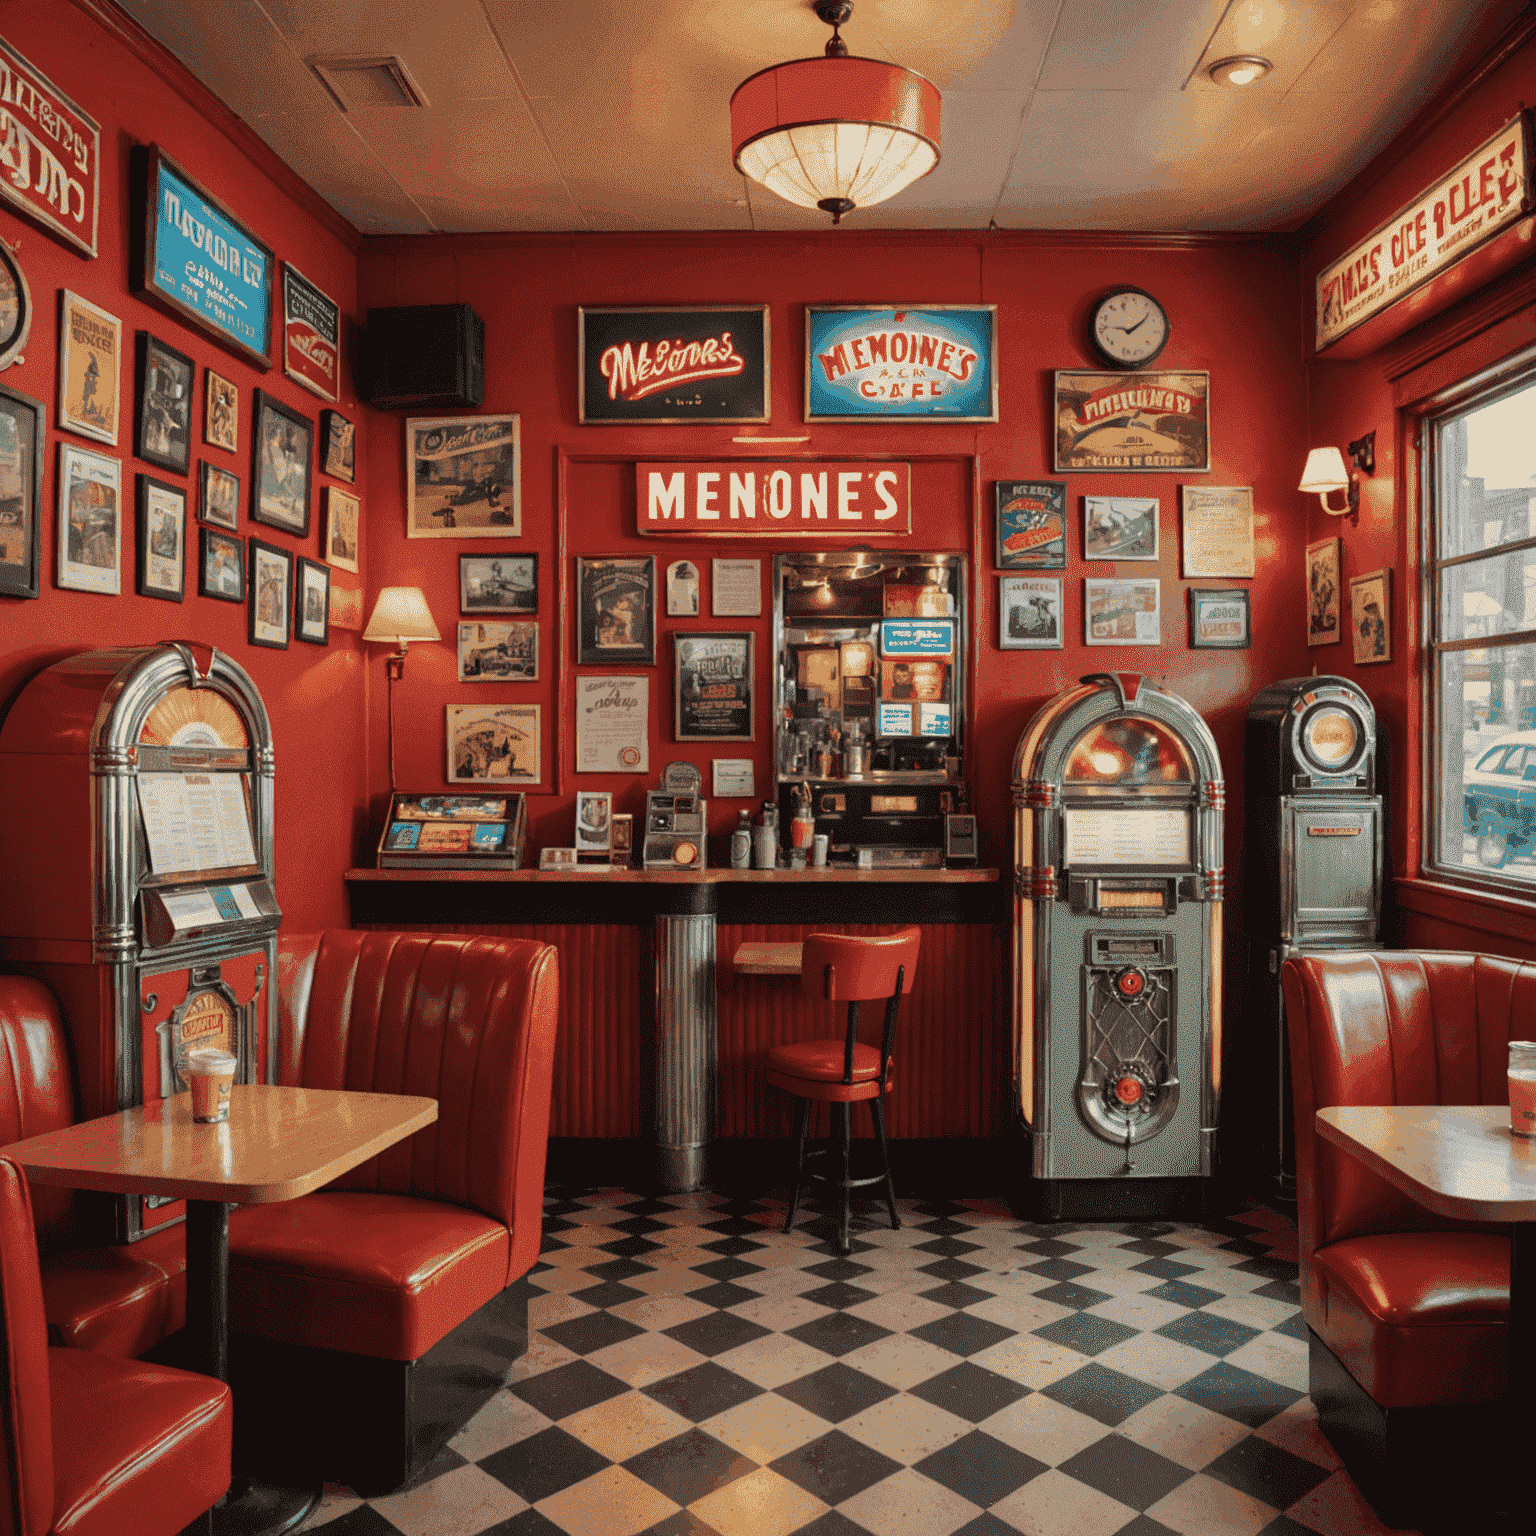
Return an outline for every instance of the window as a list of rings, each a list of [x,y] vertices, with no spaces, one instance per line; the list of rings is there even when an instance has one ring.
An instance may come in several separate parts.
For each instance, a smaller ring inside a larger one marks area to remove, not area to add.
[[[1536,895],[1536,375],[1530,374],[1429,421],[1428,474],[1433,547],[1430,553],[1430,841],[1425,865]]]

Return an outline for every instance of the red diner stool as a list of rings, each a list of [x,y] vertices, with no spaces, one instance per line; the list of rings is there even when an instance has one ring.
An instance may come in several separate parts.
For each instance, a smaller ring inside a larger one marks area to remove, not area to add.
[[[804,941],[800,981],[804,994],[848,1004],[845,1035],[841,1039],[823,1038],[776,1046],[767,1052],[767,1081],[796,1096],[796,1169],[784,1231],[792,1228],[803,1182],[809,1178],[836,1184],[840,1193],[839,1247],[844,1254],[850,1250],[850,1194],[852,1189],[883,1183],[893,1230],[900,1227],[891,1179],[883,1113],[883,1096],[891,1087],[891,1050],[900,997],[911,987],[920,945],[920,928],[912,925],[888,936],[812,934]],[[851,1103],[869,1102],[880,1153],[880,1173],[856,1179],[850,1177]],[[805,1149],[811,1105],[819,1101],[833,1105],[835,1144],[808,1156]],[[858,1036],[860,1003],[866,1000],[885,1000],[884,1028],[879,1047],[861,1042]],[[807,1169],[808,1162],[835,1154],[840,1171],[836,1176]]]

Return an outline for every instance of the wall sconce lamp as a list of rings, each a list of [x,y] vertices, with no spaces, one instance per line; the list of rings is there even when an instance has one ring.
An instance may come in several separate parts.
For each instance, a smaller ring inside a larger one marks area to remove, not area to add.
[[[394,683],[402,677],[409,641],[436,641],[442,638],[419,587],[384,587],[380,592],[363,636],[365,642],[376,643],[398,642],[399,651],[387,657],[390,780],[392,795],[396,788],[394,737]]]
[[[1300,491],[1317,493],[1324,511],[1332,516],[1344,518],[1357,526],[1359,503],[1359,478],[1350,473],[1338,448],[1334,446],[1311,449],[1299,487]],[[1364,475],[1374,474],[1374,431],[1348,444],[1351,461]],[[1345,492],[1345,505],[1339,506],[1330,505],[1329,496],[1335,492]]]

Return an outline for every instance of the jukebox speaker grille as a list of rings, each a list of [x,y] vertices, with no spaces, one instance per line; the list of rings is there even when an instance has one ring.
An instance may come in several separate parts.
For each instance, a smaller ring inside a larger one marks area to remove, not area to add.
[[[1175,966],[1115,963],[1085,966],[1086,1001],[1083,1074],[1077,1092],[1089,1124],[1101,1137],[1117,1144],[1143,1140],[1160,1130],[1176,1106],[1178,1085],[1173,1055],[1177,1008]]]

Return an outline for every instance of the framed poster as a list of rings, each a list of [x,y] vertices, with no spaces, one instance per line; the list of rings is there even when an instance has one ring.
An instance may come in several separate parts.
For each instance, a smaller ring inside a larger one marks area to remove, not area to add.
[[[1064,577],[999,576],[999,648],[1004,649],[1064,649]]]
[[[333,402],[338,399],[340,310],[336,302],[326,295],[291,264],[285,261],[283,267],[283,369],[285,374],[316,395]]]
[[[407,469],[407,538],[503,537],[520,535],[520,419],[516,414],[449,418],[411,418],[406,421]]]
[[[611,853],[612,823],[612,792],[579,791],[576,796],[575,827],[575,846],[577,853],[600,853],[606,856]]]
[[[445,706],[447,749],[446,775],[449,782],[529,786],[539,784],[541,773],[541,705],[489,703]]]
[[[1084,578],[1085,643],[1089,645],[1160,645],[1160,579],[1105,580]]]
[[[186,493],[184,488],[139,473],[136,480],[137,536],[137,595],[179,602],[184,600],[186,552]]]
[[[534,620],[477,620],[457,625],[457,667],[459,682],[524,682],[537,680],[539,674],[538,625]]]
[[[22,350],[27,341],[33,316],[33,308],[29,285],[16,253],[8,243],[0,238],[0,371],[23,359]]]
[[[766,305],[669,308],[578,308],[578,421],[589,424],[694,422],[698,423],[765,422],[769,421],[769,310]]]
[[[1250,593],[1244,589],[1189,589],[1189,644],[1192,649],[1248,649],[1250,645]]]
[[[1390,569],[1382,569],[1350,579],[1349,587],[1353,660],[1358,665],[1390,662],[1391,658],[1391,640]]]
[[[1210,468],[1208,372],[1123,372],[1059,370],[1054,374],[1054,472],[1206,472]]]
[[[187,475],[190,469],[192,395],[196,369],[192,358],[143,331],[137,333],[137,407],[135,421],[135,455],[141,459],[178,474]]]
[[[914,307],[806,306],[806,420],[849,421],[884,419],[997,422],[998,418],[996,305],[934,305]]]
[[[59,382],[59,426],[85,437],[117,446],[120,401],[121,322],[114,316],[66,289],[61,291]]]
[[[308,534],[310,523],[310,491],[314,422],[260,389],[254,390],[252,491],[250,514],[253,520],[303,536]]]
[[[717,559],[712,560],[712,615],[718,617],[762,616],[762,584],[761,561],[754,559]],[[671,593],[669,567],[669,607]]]
[[[1084,497],[1084,556],[1086,560],[1157,561],[1159,553],[1159,527],[1160,501],[1156,498],[1089,497]]]
[[[0,596],[38,598],[40,591],[43,459],[47,410],[42,402],[0,384]]]
[[[459,560],[460,599],[461,611],[467,613],[536,613],[538,609],[537,555],[504,553],[492,555],[460,555]]]
[[[666,569],[666,612],[668,617],[697,617],[700,611],[700,571],[696,564],[686,559],[668,565]]]
[[[576,557],[577,590],[578,664],[631,663],[652,666],[655,662],[656,612],[656,560],[654,556],[599,558]]]
[[[321,412],[321,470],[325,475],[351,483],[355,482],[355,428],[353,423],[339,412],[327,409]]]
[[[239,387],[216,373],[209,367],[205,371],[205,391],[204,442],[234,452],[238,450],[238,423]]]
[[[231,602],[243,602],[246,596],[244,542],[207,526],[200,530],[199,595]]]
[[[1004,569],[1063,569],[1066,562],[1066,482],[1042,481],[995,481],[997,542],[995,558],[997,566]]]
[[[330,569],[323,564],[299,555],[296,564],[296,582],[294,602],[294,636],[299,640],[318,645],[328,645]]]
[[[331,565],[356,574],[359,570],[360,501],[358,497],[335,486],[326,486],[325,490],[326,526],[325,560]]]
[[[121,502],[121,460],[60,442],[59,448],[57,585],[61,588],[116,595],[120,590]]]
[[[752,633],[689,633],[674,634],[674,736],[677,741],[706,740],[754,740],[753,682],[754,637]]]
[[[1255,573],[1253,495],[1251,487],[1223,487],[1183,485],[1183,575],[1191,579],[1222,577],[1251,579]]]
[[[240,476],[204,460],[200,465],[199,516],[202,521],[231,530],[237,529],[240,486]]]
[[[148,150],[142,274],[135,273],[134,289],[263,370],[270,366],[274,253],[253,231],[153,144]]]
[[[1335,643],[1342,639],[1341,618],[1341,538],[1334,537],[1310,543],[1306,548],[1306,563],[1308,599],[1307,642],[1310,647]]]
[[[651,681],[649,675],[579,675],[576,679],[576,772],[648,773],[649,707]]]
[[[248,638],[251,644],[272,648],[288,649],[288,618],[292,601],[292,553],[251,536],[248,540],[248,577],[249,581]]]

